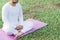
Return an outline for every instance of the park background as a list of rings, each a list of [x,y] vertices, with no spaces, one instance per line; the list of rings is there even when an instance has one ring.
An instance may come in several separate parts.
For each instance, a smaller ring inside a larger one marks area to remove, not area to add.
[[[23,37],[18,39],[19,40],[60,40],[60,0],[19,0],[19,2],[22,6],[23,11],[24,15],[24,18],[25,20],[29,18],[37,19],[37,20],[48,23],[48,25],[43,28],[40,29],[34,32]],[[3,5],[9,1],[10,0],[0,0],[0,28],[1,28],[3,24],[2,21],[2,9]]]

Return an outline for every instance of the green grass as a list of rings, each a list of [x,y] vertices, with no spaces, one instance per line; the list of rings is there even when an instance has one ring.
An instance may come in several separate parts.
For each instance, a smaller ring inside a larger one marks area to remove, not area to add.
[[[42,21],[48,23],[48,26],[47,26],[36,31],[23,37],[18,39],[19,40],[60,40],[60,9],[51,8],[53,9],[49,8],[44,8],[46,9],[39,10],[35,10],[31,12],[31,15],[27,15],[23,17],[26,19],[31,18],[33,17],[40,21]],[[60,1],[60,0],[20,0],[20,2],[22,6],[23,10],[27,10],[28,8],[28,11],[30,7],[40,5],[52,3],[59,3]],[[1,18],[1,13],[2,9],[1,11],[2,6],[9,0],[5,1],[7,0],[0,0],[0,29],[2,26],[2,18],[1,20],[2,16]]]

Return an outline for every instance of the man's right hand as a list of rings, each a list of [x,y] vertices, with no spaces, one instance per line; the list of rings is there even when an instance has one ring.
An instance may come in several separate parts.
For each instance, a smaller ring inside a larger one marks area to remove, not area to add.
[[[19,25],[15,27],[17,28],[15,29],[19,30],[23,29],[23,26]]]

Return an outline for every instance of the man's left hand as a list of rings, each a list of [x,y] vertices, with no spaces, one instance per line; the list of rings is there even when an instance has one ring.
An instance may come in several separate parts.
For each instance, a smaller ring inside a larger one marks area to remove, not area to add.
[[[15,27],[17,28],[15,29],[19,30],[23,29],[23,26],[19,25]]]

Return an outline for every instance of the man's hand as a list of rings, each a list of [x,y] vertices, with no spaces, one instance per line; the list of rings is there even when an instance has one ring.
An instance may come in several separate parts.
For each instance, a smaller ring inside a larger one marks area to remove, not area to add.
[[[24,29],[23,28],[23,26],[19,25],[15,28],[18,30]]]

